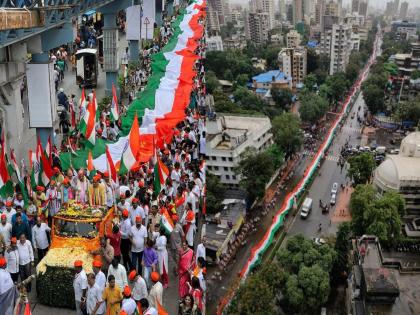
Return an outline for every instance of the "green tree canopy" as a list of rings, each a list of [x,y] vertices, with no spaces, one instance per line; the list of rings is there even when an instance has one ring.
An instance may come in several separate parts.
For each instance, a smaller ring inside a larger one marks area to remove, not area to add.
[[[376,165],[373,155],[370,153],[367,152],[351,157],[348,160],[350,167],[348,170],[348,176],[353,180],[355,184],[365,184],[370,181],[372,175]]]
[[[300,127],[300,120],[295,114],[291,113],[283,113],[272,120],[272,129],[274,141],[278,146],[283,153],[288,157],[294,153],[299,149],[303,142],[303,133]]]
[[[411,73],[410,78],[413,80],[415,80],[420,78],[420,70],[415,70]]]
[[[350,239],[352,233],[351,226],[349,222],[344,222],[339,225],[338,230],[336,234],[336,240],[334,248],[337,254],[337,257],[333,265],[331,274],[332,276],[333,282],[337,283],[346,279],[349,271],[349,254],[351,247]]]
[[[312,74],[308,74],[304,80],[305,90],[311,92],[315,92],[317,89],[317,77],[316,75],[311,73]]]
[[[283,109],[287,106],[292,104],[292,99],[293,95],[291,90],[289,89],[281,89],[276,87],[272,87],[274,88],[271,88],[271,95],[273,100],[276,105],[277,106]]]
[[[405,212],[405,201],[400,194],[386,192],[383,196],[378,196],[372,185],[358,185],[352,195],[350,201],[350,210],[352,214],[352,228],[355,235],[372,234],[377,236],[382,243],[389,245],[394,245],[401,237],[401,217]]]
[[[265,187],[273,175],[275,170],[273,161],[269,153],[265,151],[261,152],[257,152],[254,148],[249,148],[241,154],[240,161],[235,169],[235,173],[241,176],[240,184],[247,192],[250,203],[256,200],[255,199],[263,197],[265,193]]]
[[[206,207],[208,213],[213,214],[221,211],[221,203],[223,199],[225,188],[220,181],[219,177],[211,173],[206,172]]]
[[[311,92],[302,93],[300,97],[300,104],[299,111],[301,119],[306,122],[313,124],[317,122],[321,118],[325,115],[329,107],[328,101],[321,96],[315,93]]]
[[[274,143],[269,147],[267,148],[267,152],[273,160],[274,166],[277,169],[281,167],[281,166],[284,162],[284,154],[278,146],[278,145]]]
[[[336,102],[342,100],[345,94],[345,93],[350,85],[348,81],[344,72],[338,72],[333,75],[328,77],[327,78],[325,83],[328,87],[328,93],[326,96],[330,101],[331,103]]]
[[[416,126],[418,126],[420,121],[420,97],[414,100],[404,101],[403,101],[397,104],[394,110],[393,111],[393,115],[395,119],[402,121],[412,121],[414,122]]]
[[[385,100],[385,96],[384,89],[372,84],[365,84],[366,82],[362,85],[363,97],[368,108],[371,113],[374,114],[384,111],[386,107],[385,106],[384,102]]]
[[[205,75],[206,83],[206,89],[208,93],[213,94],[215,90],[219,88],[220,86],[220,84],[216,75],[213,71],[206,71]]]

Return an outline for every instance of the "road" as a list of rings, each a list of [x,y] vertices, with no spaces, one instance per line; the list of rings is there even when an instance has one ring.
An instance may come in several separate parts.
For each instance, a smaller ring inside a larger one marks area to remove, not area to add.
[[[341,130],[337,133],[326,157],[319,171],[320,176],[316,176],[310,188],[307,196],[313,199],[313,208],[308,218],[303,219],[297,214],[289,226],[288,233],[288,237],[301,233],[308,238],[317,237],[328,234],[335,234],[339,223],[334,221],[333,214],[340,211],[336,206],[331,206],[329,213],[322,213],[319,204],[320,198],[324,204],[330,203],[331,195],[331,190],[333,183],[338,183],[337,204],[342,197],[343,192],[340,187],[341,184],[346,184],[346,166],[342,170],[338,164],[341,149],[347,141],[352,146],[360,145],[362,125],[357,122],[357,113],[362,116],[364,112],[365,104],[361,92],[347,117]],[[322,230],[318,233],[318,227],[321,222]],[[362,108],[358,111],[359,105]],[[351,118],[354,113],[354,119]]]

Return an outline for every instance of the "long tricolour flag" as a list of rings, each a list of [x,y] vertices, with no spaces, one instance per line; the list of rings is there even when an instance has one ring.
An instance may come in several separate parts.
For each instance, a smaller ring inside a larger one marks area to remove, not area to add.
[[[119,174],[125,174],[132,169],[133,166],[136,165],[140,147],[140,138],[138,118],[136,114],[128,137],[126,147],[123,152],[120,167]]]
[[[114,121],[117,121],[119,118],[119,111],[118,102],[117,98],[116,89],[113,83],[112,86],[112,93],[111,110],[111,114]]]

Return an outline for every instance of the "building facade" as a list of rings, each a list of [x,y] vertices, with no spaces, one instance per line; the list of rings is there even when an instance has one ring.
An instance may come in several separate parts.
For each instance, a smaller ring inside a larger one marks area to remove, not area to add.
[[[207,50],[208,51],[223,51],[224,49],[222,37],[217,35],[218,36],[211,36],[206,38]]]
[[[307,51],[305,47],[297,47],[293,48],[283,48],[280,52],[278,56],[279,65],[280,71],[282,71],[286,77],[292,77],[292,82],[294,88],[299,84],[303,84],[304,79],[307,73]]]
[[[238,186],[240,180],[239,176],[235,174],[234,169],[238,164],[242,154],[248,148],[254,148],[260,152],[265,150],[273,143],[271,129],[271,123],[269,118],[265,116],[259,117],[222,115],[213,120],[208,120],[206,124],[207,129],[206,146],[207,150],[206,163],[208,171],[219,177],[222,183],[231,186]]]
[[[293,25],[295,25],[300,22],[303,21],[303,0],[293,0],[293,4],[292,2],[293,8]]]
[[[331,36],[331,43],[330,66],[330,75],[334,75],[332,74],[343,71],[344,72],[349,61],[349,57],[353,46],[352,43],[352,30],[350,24],[334,24],[332,29]]]
[[[402,2],[401,5],[399,14],[399,18],[403,20],[407,18],[408,6],[409,5],[408,2]]]
[[[269,17],[268,13],[258,12],[254,13],[250,12],[248,18],[249,30],[249,34],[251,41],[255,44],[260,45],[264,44],[268,42],[269,36]]]
[[[295,30],[292,30],[287,33],[286,38],[287,43],[287,48],[295,48],[299,46],[300,44],[301,38],[299,33]]]

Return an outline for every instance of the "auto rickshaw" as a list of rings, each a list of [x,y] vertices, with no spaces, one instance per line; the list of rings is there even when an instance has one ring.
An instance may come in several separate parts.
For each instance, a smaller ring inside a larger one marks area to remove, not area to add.
[[[76,52],[76,84],[80,87],[97,87],[98,69],[98,58],[97,49],[86,48],[88,49],[81,49]]]

